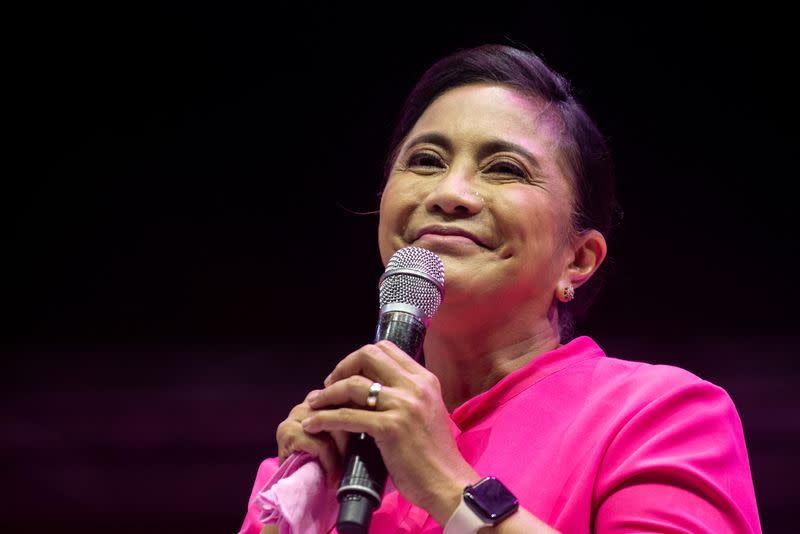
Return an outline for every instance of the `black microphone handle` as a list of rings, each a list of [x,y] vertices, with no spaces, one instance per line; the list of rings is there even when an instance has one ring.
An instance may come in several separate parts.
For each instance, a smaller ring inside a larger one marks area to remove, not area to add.
[[[349,438],[347,453],[343,475],[337,494],[340,506],[336,527],[339,534],[367,534],[373,511],[380,505],[387,477],[387,471],[379,451],[372,437],[364,433],[352,433]],[[390,340],[412,357],[418,359],[424,339],[426,327],[423,321],[413,314],[405,311],[386,311],[380,315],[374,341]]]

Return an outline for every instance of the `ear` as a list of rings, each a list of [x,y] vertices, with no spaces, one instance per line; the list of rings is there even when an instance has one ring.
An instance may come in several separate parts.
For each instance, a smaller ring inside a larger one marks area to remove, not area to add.
[[[604,260],[607,254],[607,243],[602,233],[595,229],[587,229],[579,234],[572,244],[572,260],[567,266],[562,276],[562,281],[567,283],[575,288],[579,287],[587,281],[597,270]]]

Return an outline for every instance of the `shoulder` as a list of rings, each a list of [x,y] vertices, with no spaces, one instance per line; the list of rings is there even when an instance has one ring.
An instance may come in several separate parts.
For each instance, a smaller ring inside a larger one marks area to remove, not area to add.
[[[596,388],[596,401],[612,412],[613,427],[605,461],[627,464],[637,458],[647,463],[658,457],[668,459],[680,455],[714,455],[735,458],[734,463],[741,463],[746,457],[741,420],[732,399],[724,388],[680,367],[605,356],[593,360],[594,372],[600,383]]]
[[[647,404],[670,397],[677,396],[687,401],[699,401],[704,398],[711,399],[719,399],[732,404],[730,398],[724,388],[701,377],[683,368],[669,364],[651,363],[632,358],[615,356],[602,353],[603,357],[593,358],[584,363],[590,367],[596,381],[602,384],[601,388],[631,402]]]
[[[255,478],[248,501],[245,517],[238,534],[259,534],[263,525],[260,520],[261,510],[254,499],[266,484],[279,469],[279,461],[277,457],[271,457],[263,460],[258,467]]]
[[[594,357],[581,361],[574,373],[576,385],[584,402],[598,411],[597,417],[606,422],[616,443],[633,437],[645,439],[654,433],[662,434],[668,430],[691,429],[692,433],[720,437],[724,435],[735,442],[741,442],[741,421],[732,399],[724,388],[680,367],[666,364],[657,364],[611,356],[601,353],[599,357]]]
[[[667,364],[656,364],[607,356],[599,361],[599,365],[603,367],[605,372],[612,373],[617,376],[620,384],[634,384],[640,389],[644,388],[652,394],[664,393],[677,388],[692,387],[698,387],[722,390],[722,388],[683,368]]]
[[[594,361],[598,374],[606,378],[610,392],[603,407],[614,412],[613,431],[604,445],[595,487],[595,501],[600,509],[598,524],[619,521],[619,510],[638,510],[642,517],[646,516],[644,508],[656,510],[663,506],[658,500],[684,504],[683,508],[697,512],[677,519],[689,531],[705,530],[696,523],[702,510],[706,521],[718,525],[709,531],[757,532],[758,518],[741,421],[733,402],[725,389],[680,367],[647,363],[605,356]]]

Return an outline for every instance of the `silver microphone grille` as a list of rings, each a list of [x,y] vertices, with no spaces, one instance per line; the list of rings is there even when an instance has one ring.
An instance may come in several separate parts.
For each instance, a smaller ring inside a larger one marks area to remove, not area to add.
[[[411,305],[422,311],[428,320],[432,318],[441,303],[444,292],[444,267],[441,260],[434,252],[418,247],[406,247],[395,252],[388,262],[386,269],[380,280],[379,297],[380,308],[393,302]]]

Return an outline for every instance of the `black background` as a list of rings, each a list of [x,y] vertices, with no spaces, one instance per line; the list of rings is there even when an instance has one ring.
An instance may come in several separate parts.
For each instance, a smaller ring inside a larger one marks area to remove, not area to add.
[[[797,499],[789,474],[800,466],[796,356],[798,352],[794,187],[797,177],[796,35],[789,14],[765,3],[746,8],[672,3],[641,8],[523,3],[357,6],[276,3],[252,5],[114,3],[31,7],[10,14],[5,83],[8,139],[3,201],[2,341],[5,410],[0,450],[8,473],[0,520],[6,532],[235,532],[240,525],[259,460],[275,453],[274,427],[344,354],[370,338],[376,316],[377,279],[382,270],[376,246],[376,210],[386,142],[401,101],[423,69],[446,52],[489,41],[530,47],[570,80],[608,138],[616,161],[624,223],[612,243],[613,276],[580,332],[592,335],[615,356],[681,366],[728,389],[742,416],[764,531],[789,533]]]

